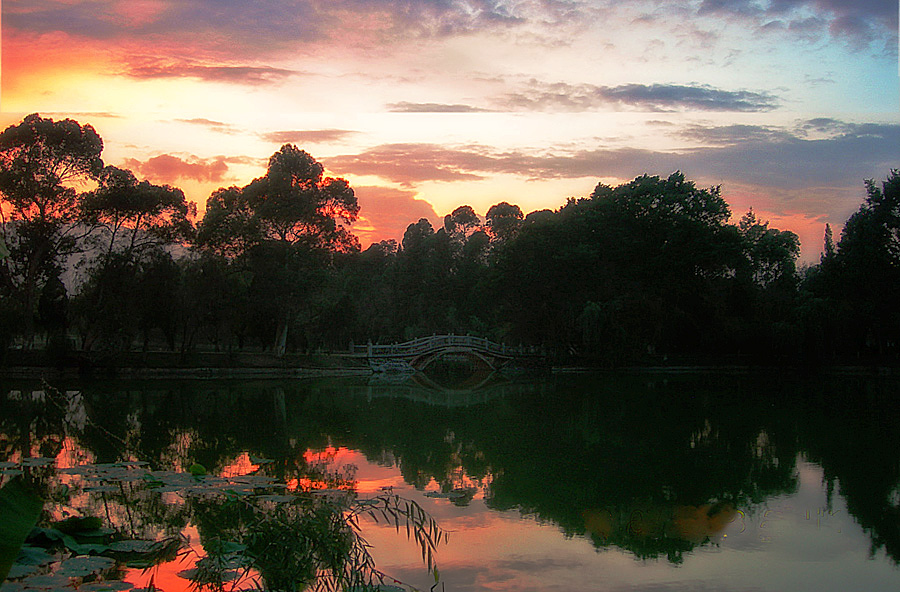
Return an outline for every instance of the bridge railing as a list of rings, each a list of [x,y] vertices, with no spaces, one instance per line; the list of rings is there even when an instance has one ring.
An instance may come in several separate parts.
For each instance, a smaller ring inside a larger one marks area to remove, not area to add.
[[[354,353],[371,357],[381,357],[394,356],[399,357],[414,356],[449,347],[456,347],[467,348],[498,355],[508,356],[525,355],[536,355],[541,353],[538,348],[525,346],[510,346],[493,342],[487,339],[473,336],[441,335],[424,337],[398,344],[376,345],[371,344],[354,346]]]

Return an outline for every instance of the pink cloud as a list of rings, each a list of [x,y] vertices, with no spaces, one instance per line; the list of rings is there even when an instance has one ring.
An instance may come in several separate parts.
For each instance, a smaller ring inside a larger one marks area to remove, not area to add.
[[[165,154],[153,157],[146,161],[141,161],[131,158],[125,159],[124,166],[141,176],[160,182],[173,183],[181,179],[188,179],[203,182],[218,182],[223,181],[228,170],[225,157],[219,156],[209,159],[202,159],[191,155],[186,159],[169,154]]]
[[[439,222],[440,218],[429,203],[416,198],[416,192],[407,190],[377,186],[362,186],[353,188],[360,203],[360,215],[358,221],[353,224],[352,231],[359,238],[363,248],[375,242],[390,239],[400,240],[408,225],[422,218],[427,218],[436,226]]]

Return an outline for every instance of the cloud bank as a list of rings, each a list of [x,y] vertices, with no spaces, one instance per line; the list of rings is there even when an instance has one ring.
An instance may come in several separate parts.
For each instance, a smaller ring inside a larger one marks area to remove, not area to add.
[[[432,181],[480,180],[490,175],[507,174],[534,179],[601,177],[632,178],[643,173],[666,174],[675,170],[684,170],[688,175],[790,190],[828,186],[858,187],[863,180],[885,174],[900,163],[900,124],[851,124],[822,119],[803,122],[794,129],[741,125],[704,128],[698,127],[676,132],[708,145],[674,151],[659,151],[642,148],[630,148],[561,150],[538,154],[520,150],[502,152],[481,146],[452,147],[433,144],[388,144],[374,147],[361,153],[328,158],[328,168],[340,173],[373,175],[407,186]],[[810,130],[831,130],[832,136],[819,138],[807,137]]]

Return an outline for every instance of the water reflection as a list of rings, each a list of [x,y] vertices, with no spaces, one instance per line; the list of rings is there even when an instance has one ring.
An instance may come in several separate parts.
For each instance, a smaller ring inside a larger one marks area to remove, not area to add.
[[[371,465],[387,471],[373,487],[399,485],[390,467],[398,468],[403,481],[439,507],[454,508],[451,520],[485,511],[519,527],[518,516],[524,515],[560,530],[567,537],[587,540],[594,550],[621,550],[638,559],[687,566],[689,558],[720,550],[725,540],[747,552],[760,552],[767,536],[788,524],[825,524],[839,514],[859,524],[868,538],[866,554],[900,560],[900,428],[897,424],[897,382],[884,379],[847,378],[826,380],[708,376],[584,376],[535,381],[488,380],[478,388],[438,388],[410,380],[396,385],[357,379],[296,382],[59,385],[60,391],[78,391],[82,401],[74,406],[69,398],[48,402],[39,385],[12,385],[3,392],[19,392],[0,403],[2,456],[55,456],[74,439],[99,462],[117,460],[126,452],[155,466],[186,468],[197,462],[219,474],[242,458],[271,458],[270,475],[284,482],[311,478],[310,450],[359,450]],[[823,499],[803,508],[785,507],[783,500],[814,499],[803,487],[818,487]],[[70,426],[83,415],[83,430]],[[787,540],[793,531],[778,535]]]

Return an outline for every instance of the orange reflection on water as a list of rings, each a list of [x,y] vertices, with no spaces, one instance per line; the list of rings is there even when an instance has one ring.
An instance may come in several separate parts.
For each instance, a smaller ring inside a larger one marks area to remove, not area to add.
[[[588,532],[604,541],[621,537],[653,538],[658,537],[675,537],[698,545],[719,534],[730,524],[735,521],[737,510],[730,504],[705,504],[700,506],[686,505],[633,508],[625,511],[619,510],[615,512],[608,509],[589,509],[584,511],[585,528]]]
[[[737,510],[730,504],[718,504],[714,505],[707,504],[700,506],[677,506],[674,511],[674,529],[680,538],[695,543],[700,543],[719,534],[730,524],[735,521]]]
[[[248,475],[260,469],[260,464],[254,464],[251,460],[248,452],[242,452],[234,461],[224,466],[220,473],[221,477],[225,478]]]

